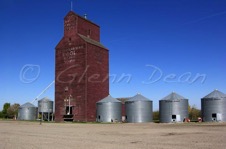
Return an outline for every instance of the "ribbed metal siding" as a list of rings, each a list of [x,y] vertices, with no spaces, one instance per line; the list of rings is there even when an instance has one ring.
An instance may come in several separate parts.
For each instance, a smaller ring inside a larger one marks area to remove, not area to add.
[[[21,120],[35,120],[37,117],[37,108],[35,107],[20,107],[18,111],[18,119]]]
[[[53,111],[53,101],[47,100],[42,100],[38,101],[38,112],[48,113],[52,113]]]
[[[213,113],[217,113],[222,114],[222,121],[226,122],[226,98],[224,99],[208,98],[210,99],[206,98],[202,98],[201,101],[202,118],[204,122],[211,122],[212,120],[212,115]]]
[[[122,116],[121,114],[122,106],[121,102],[105,102],[103,103],[99,103],[95,104],[97,105],[97,121],[100,122],[107,122],[116,121],[121,122]]]
[[[126,122],[133,123],[151,122],[153,121],[153,114],[152,101],[127,101],[125,102],[126,118]]]
[[[180,100],[160,100],[159,103],[160,120],[160,123],[168,123],[172,122],[172,115],[180,115],[180,121],[183,122],[183,119],[188,117],[188,100],[186,99],[182,99]]]

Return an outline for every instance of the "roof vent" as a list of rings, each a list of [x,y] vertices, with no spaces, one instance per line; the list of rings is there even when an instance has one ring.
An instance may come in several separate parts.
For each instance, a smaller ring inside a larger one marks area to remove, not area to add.
[[[84,14],[84,18],[87,19],[87,14]]]

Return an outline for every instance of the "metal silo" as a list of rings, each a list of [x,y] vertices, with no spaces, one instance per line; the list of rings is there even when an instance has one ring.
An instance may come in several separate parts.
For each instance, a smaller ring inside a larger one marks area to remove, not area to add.
[[[121,112],[122,108],[122,103],[116,99],[112,97],[110,95],[101,100],[96,103],[97,108],[95,109],[97,109],[96,120],[99,122],[113,122],[118,121],[116,122],[121,122],[122,116],[122,110]]]
[[[47,120],[50,121],[51,118],[53,118],[53,101],[52,101],[46,97],[38,101],[38,111],[41,116],[42,121],[43,120]]]
[[[32,104],[28,102],[24,104],[19,107],[18,114],[18,120],[35,120],[37,117],[37,108]]]
[[[160,123],[180,122],[183,122],[184,118],[188,118],[188,99],[185,98],[173,92],[159,101],[159,113]]]
[[[140,94],[138,94],[133,97],[132,97],[125,102],[126,121],[126,122],[133,123],[151,122],[153,121],[152,101],[145,97]]]
[[[202,118],[204,122],[213,122],[211,121],[220,122],[226,122],[226,95],[223,93],[217,90],[215,90],[209,94],[201,99],[201,104]]]

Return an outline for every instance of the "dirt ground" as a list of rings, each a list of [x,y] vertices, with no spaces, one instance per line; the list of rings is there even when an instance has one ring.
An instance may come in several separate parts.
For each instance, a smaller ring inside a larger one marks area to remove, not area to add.
[[[226,123],[201,123],[167,124],[148,123],[138,124],[104,124],[60,123],[42,123],[42,126],[37,122],[6,121],[5,121],[0,120],[0,149],[128,149],[180,149],[184,148],[203,149],[226,149]]]

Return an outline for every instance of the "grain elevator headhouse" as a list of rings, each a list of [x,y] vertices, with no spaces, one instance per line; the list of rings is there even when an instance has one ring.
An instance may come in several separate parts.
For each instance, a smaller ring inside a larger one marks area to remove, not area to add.
[[[76,14],[72,10],[64,17],[64,36],[58,44],[55,49],[55,121],[96,121],[96,102],[105,97],[109,95],[109,80],[108,76],[109,72],[109,55],[108,51],[100,42],[100,27],[87,19],[86,17],[82,17]]]

